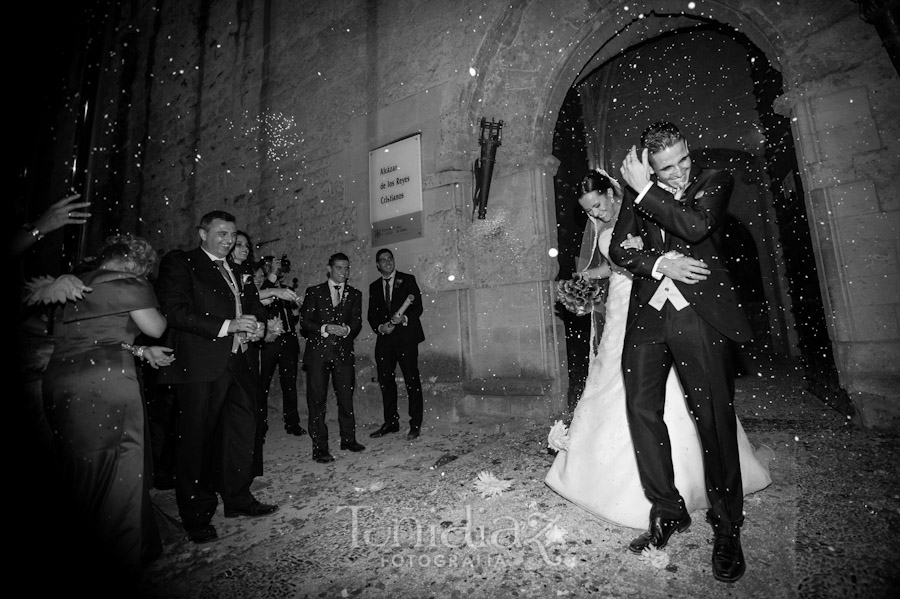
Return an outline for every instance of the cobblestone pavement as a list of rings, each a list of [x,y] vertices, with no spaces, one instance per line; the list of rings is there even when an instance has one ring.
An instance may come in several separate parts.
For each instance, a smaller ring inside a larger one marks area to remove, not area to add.
[[[549,422],[479,419],[424,427],[422,438],[408,443],[402,433],[371,440],[367,433],[379,423],[362,423],[359,438],[368,448],[360,454],[336,451],[336,463],[324,465],[311,462],[309,437],[289,437],[274,427],[265,447],[265,474],[253,484],[258,499],[281,506],[271,518],[224,520],[220,507],[213,522],[221,536],[217,542],[199,546],[188,542],[179,526],[173,491],[155,491],[153,497],[163,525],[165,552],[146,572],[144,590],[148,598],[417,597],[634,597],[663,598],[734,597],[787,598],[854,597],[869,599],[892,596],[900,582],[900,561],[891,542],[900,528],[900,486],[897,460],[900,438],[889,433],[860,429],[804,391],[804,382],[794,367],[782,364],[738,379],[738,412],[752,443],[772,448],[772,486],[746,499],[747,520],[742,534],[749,570],[739,582],[729,585],[714,581],[710,568],[711,534],[701,512],[694,513],[694,526],[672,540],[666,550],[667,563],[652,564],[628,553],[625,547],[636,531],[602,522],[556,495],[542,481],[552,459],[545,448]],[[483,497],[473,484],[484,470],[512,483],[500,496]]]

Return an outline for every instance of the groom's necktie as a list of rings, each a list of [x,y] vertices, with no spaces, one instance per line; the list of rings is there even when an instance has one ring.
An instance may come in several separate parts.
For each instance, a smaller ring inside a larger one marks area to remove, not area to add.
[[[228,284],[233,294],[235,302],[235,318],[239,318],[242,314],[239,291],[231,274],[225,265],[224,260],[215,260],[217,267],[221,274]],[[247,347],[247,343],[242,338],[241,333],[234,333],[233,338],[232,353],[236,353],[240,348],[240,351],[246,351]]]
[[[384,279],[384,294],[385,302],[389,310],[391,305],[391,294],[390,279]]]

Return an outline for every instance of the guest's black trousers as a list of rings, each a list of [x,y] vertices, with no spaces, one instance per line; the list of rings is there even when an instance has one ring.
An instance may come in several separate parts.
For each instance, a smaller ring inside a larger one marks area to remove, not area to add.
[[[250,492],[254,440],[256,432],[256,401],[258,389],[258,374],[254,369],[247,353],[231,354],[226,370],[219,379],[213,381],[175,384],[177,411],[177,435],[175,470],[176,497],[182,522],[186,530],[191,531],[209,523],[216,509],[218,492],[226,509],[242,509],[248,507],[254,499]]]

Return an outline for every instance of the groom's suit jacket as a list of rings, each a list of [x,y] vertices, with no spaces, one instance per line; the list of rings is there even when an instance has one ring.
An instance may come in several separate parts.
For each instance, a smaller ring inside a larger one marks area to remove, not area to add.
[[[168,254],[161,261],[157,283],[158,300],[168,321],[168,332],[177,359],[172,365],[159,371],[158,382],[165,384],[214,381],[224,373],[231,355],[233,335],[217,336],[225,320],[235,318],[235,300],[231,288],[215,264],[201,248]],[[256,286],[237,272],[233,273],[239,287],[242,313],[255,315],[260,322],[265,322],[267,310],[260,302]]]
[[[362,293],[357,289],[345,284],[340,304],[336,307],[333,306],[329,284],[324,283],[307,288],[301,310],[301,329],[303,336],[307,338],[302,364],[309,366],[324,364],[328,360],[351,365],[355,364],[354,341],[362,329]],[[320,331],[323,324],[344,324],[350,327],[350,334],[345,337],[336,335],[322,336]]]
[[[625,188],[623,203],[613,233],[610,249],[611,259],[634,274],[627,326],[629,330],[639,322],[644,311],[656,309],[647,305],[661,283],[650,275],[657,259],[666,252],[673,250],[705,262],[711,273],[706,280],[691,285],[672,281],[690,305],[703,319],[724,336],[738,342],[748,341],[752,336],[752,330],[741,307],[722,252],[723,226],[734,183],[732,176],[725,171],[706,169],[693,166],[689,183],[681,201],[654,183],[638,205],[634,202],[638,194],[629,187]],[[643,250],[623,249],[620,245],[630,234],[643,238]]]

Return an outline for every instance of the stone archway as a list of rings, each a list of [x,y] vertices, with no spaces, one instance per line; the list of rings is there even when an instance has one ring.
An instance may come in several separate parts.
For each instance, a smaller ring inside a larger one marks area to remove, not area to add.
[[[742,370],[749,371],[766,354],[774,350],[786,353],[787,325],[784,315],[789,309],[790,301],[784,291],[787,286],[782,268],[777,263],[777,227],[764,215],[771,210],[771,197],[768,192],[762,156],[738,149],[718,148],[704,154],[715,160],[700,163],[715,168],[725,167],[732,171],[739,183],[734,204],[741,216],[733,222],[738,224],[733,234],[744,233],[742,240],[749,242],[745,258],[756,265],[756,279],[743,281],[760,293],[753,298],[751,318],[759,337],[741,358]],[[656,39],[678,36],[679,26],[658,28],[660,32]],[[591,161],[590,166],[603,166],[615,174],[615,165],[601,158]],[[730,36],[728,27],[703,25],[705,29]],[[600,77],[603,86],[611,84],[617,78],[614,74]],[[761,136],[751,128],[749,135],[756,142],[762,142]],[[570,359],[570,385],[577,383]],[[597,65],[598,61],[592,60],[582,68],[582,74],[589,70],[589,65]],[[759,270],[760,262],[764,262],[765,284]],[[683,26],[686,18],[679,16],[675,20]],[[746,78],[750,86],[749,93],[753,93],[749,72]],[[567,165],[561,165],[560,170],[573,170]],[[640,43],[653,43],[642,39]],[[570,95],[573,87],[565,91]],[[618,100],[623,100],[619,91]],[[697,31],[696,26],[689,31]]]
[[[880,411],[900,414],[896,385],[900,331],[896,319],[896,302],[879,291],[885,268],[895,273],[896,264],[872,263],[866,256],[890,256],[894,250],[889,227],[896,210],[891,202],[897,178],[896,141],[891,110],[878,100],[896,92],[896,78],[872,28],[859,19],[858,11],[842,2],[815,3],[810,0],[774,6],[762,0],[685,3],[672,1],[585,3],[563,0],[554,4],[514,1],[493,13],[491,25],[472,60],[479,81],[467,81],[456,90],[459,108],[450,118],[471,138],[482,109],[515,115],[515,137],[504,141],[503,153],[510,157],[498,172],[520,182],[542,175],[546,181],[557,165],[550,153],[558,112],[571,86],[604,61],[655,36],[701,24],[722,26],[749,39],[784,78],[781,94],[769,99],[778,115],[792,117],[789,137],[797,177],[802,183],[821,295],[840,385],[852,394],[854,405],[870,412],[862,421],[876,423]],[[458,142],[462,136],[451,139],[443,156],[455,164],[467,152]],[[849,246],[863,225],[875,234],[862,253],[860,244]],[[541,206],[549,206],[550,191],[532,208],[532,217],[540,216]],[[859,41],[851,47],[835,48],[834,39]],[[859,319],[860,313],[875,314],[877,318]],[[850,284],[865,277],[868,286]]]
[[[771,64],[777,68],[780,64],[780,56],[776,48],[783,45],[776,32],[766,33],[745,13],[722,4],[704,3],[691,10],[685,3],[672,0],[657,2],[614,2],[600,10],[583,24],[572,36],[572,49],[559,64],[550,83],[540,113],[547,116],[536,124],[535,145],[539,148],[551,148],[555,122],[554,115],[563,102],[569,89],[597,67],[628,48],[638,45],[647,39],[672,31],[698,24],[721,23],[747,36],[765,55]]]

